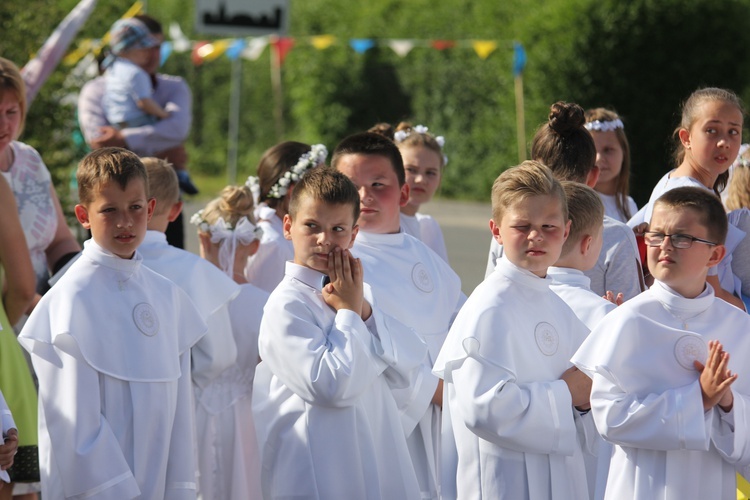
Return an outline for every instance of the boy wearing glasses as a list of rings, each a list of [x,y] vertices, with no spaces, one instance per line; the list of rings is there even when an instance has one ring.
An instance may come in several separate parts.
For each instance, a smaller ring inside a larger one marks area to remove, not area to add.
[[[712,287],[705,282],[709,268],[718,264],[725,255],[724,240],[727,233],[727,218],[720,201],[711,193],[699,188],[683,187],[669,191],[656,201],[646,238],[648,266],[656,280],[652,288],[609,313],[594,330],[573,357],[573,362],[593,379],[591,401],[593,417],[603,438],[614,445],[604,498],[736,499],[736,471],[742,472],[750,462],[750,367],[744,361],[750,353],[750,316],[724,301],[716,299]]]

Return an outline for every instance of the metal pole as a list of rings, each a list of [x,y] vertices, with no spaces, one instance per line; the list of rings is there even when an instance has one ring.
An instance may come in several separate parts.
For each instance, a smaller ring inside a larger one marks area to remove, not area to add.
[[[523,80],[521,72],[515,78],[515,90],[516,112],[517,133],[518,153],[519,163],[526,160],[526,149],[525,128],[524,105]]]
[[[233,186],[236,182],[237,174],[238,142],[240,111],[240,104],[242,76],[242,61],[241,57],[237,57],[232,62],[232,73],[230,99],[228,139],[228,152],[227,156],[228,168],[228,184]]]

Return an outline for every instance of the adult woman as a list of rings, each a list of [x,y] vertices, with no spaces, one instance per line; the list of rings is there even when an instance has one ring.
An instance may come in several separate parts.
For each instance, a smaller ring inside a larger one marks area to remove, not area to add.
[[[41,294],[46,290],[50,271],[55,273],[74,255],[80,251],[80,247],[66,223],[59,200],[52,184],[50,175],[39,154],[34,148],[16,140],[23,129],[26,113],[25,87],[17,67],[10,61],[0,57],[0,170],[10,186],[15,197],[22,228],[27,242],[36,278],[36,291]]]

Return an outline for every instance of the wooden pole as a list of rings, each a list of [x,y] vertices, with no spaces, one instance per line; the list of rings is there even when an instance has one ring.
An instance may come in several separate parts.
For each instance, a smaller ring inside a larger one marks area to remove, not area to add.
[[[271,58],[271,75],[275,106],[274,107],[275,128],[277,137],[277,142],[281,142],[284,136],[283,113],[283,97],[281,75],[281,59],[280,48],[276,44],[275,51],[272,43]]]
[[[228,184],[233,186],[236,182],[237,174],[238,142],[240,111],[240,103],[242,75],[242,65],[241,58],[237,57],[232,62],[232,73],[230,99],[228,138]]]
[[[526,153],[525,124],[524,107],[524,103],[523,80],[522,73],[519,73],[515,78],[515,91],[516,113],[517,138],[519,163],[527,160]]]

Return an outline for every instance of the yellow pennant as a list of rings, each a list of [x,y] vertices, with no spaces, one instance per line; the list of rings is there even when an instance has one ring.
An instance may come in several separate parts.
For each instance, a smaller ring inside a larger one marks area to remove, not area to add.
[[[95,49],[94,45],[93,40],[89,39],[84,39],[78,45],[76,49],[66,55],[63,59],[63,64],[68,65],[74,65],[78,63],[82,58]]]
[[[491,41],[476,40],[471,43],[473,47],[478,56],[482,59],[487,59],[491,53],[497,49],[497,42]]]
[[[746,500],[750,499],[750,483],[741,475],[737,473],[737,500]]]
[[[316,49],[320,50],[324,50],[328,48],[336,42],[336,37],[332,35],[318,35],[320,36],[315,36],[311,38],[310,42]]]
[[[230,45],[233,40],[227,39],[223,39],[204,45],[197,50],[197,54],[203,59],[207,61],[213,61],[225,52]]]

